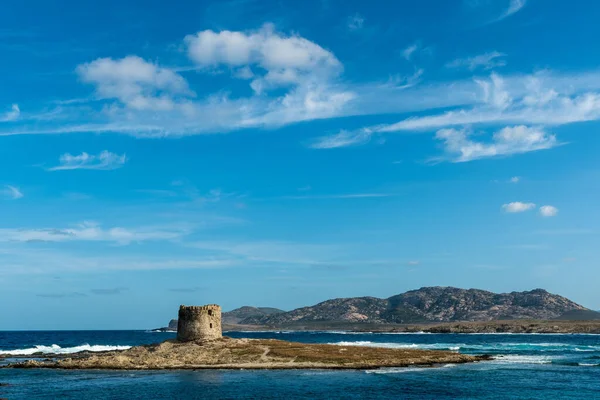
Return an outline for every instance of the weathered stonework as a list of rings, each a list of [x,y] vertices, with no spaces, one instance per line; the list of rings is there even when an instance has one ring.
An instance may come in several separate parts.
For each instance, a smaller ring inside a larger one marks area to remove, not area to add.
[[[182,342],[197,341],[203,341],[214,340],[222,337],[221,316],[221,306],[214,304],[202,306],[187,306],[181,305],[179,311],[177,336],[177,340]]]

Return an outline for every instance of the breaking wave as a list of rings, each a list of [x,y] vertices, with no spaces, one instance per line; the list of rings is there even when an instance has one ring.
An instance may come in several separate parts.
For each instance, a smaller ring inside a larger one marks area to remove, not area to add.
[[[450,344],[417,344],[395,343],[386,343],[366,341],[339,341],[341,342],[329,343],[330,344],[344,346],[359,346],[374,347],[387,348],[410,349],[426,349],[443,350],[447,350],[458,351],[461,347],[456,345]]]
[[[85,344],[78,346],[64,348],[58,345],[54,344],[50,346],[38,345],[31,348],[11,350],[0,350],[0,355],[9,355],[18,356],[39,354],[37,353],[46,354],[71,354],[85,351],[94,352],[99,352],[117,350],[126,350],[132,347],[130,346],[121,346],[99,345],[93,345]]]
[[[474,344],[458,343],[438,343],[432,344],[398,343],[375,342],[369,341],[341,341],[339,342],[329,343],[344,346],[361,346],[391,348],[412,348],[417,349],[440,350],[460,351],[468,354],[473,353],[498,353],[503,354],[509,352],[532,352],[532,351],[545,353],[560,352],[596,352],[600,351],[600,346],[594,345],[581,345],[562,343],[516,343],[512,342],[508,343]]]
[[[430,367],[426,366],[422,367],[390,367],[364,371],[368,374],[391,374],[402,373],[417,372],[434,371],[446,368],[450,368],[458,366],[457,364],[445,364],[438,367]]]

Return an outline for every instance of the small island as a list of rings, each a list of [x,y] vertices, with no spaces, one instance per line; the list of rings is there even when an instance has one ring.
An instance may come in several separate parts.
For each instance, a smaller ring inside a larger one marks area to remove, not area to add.
[[[440,364],[454,364],[474,362],[490,359],[490,356],[470,356],[448,351],[421,350],[415,349],[397,349],[321,344],[307,344],[268,339],[235,339],[223,337],[221,331],[221,308],[217,305],[180,307],[179,314],[177,339],[151,345],[138,346],[122,351],[111,351],[99,353],[80,353],[66,357],[58,357],[39,360],[28,360],[19,363],[9,364],[7,368],[103,369],[126,370],[197,369],[372,369],[386,367],[404,367],[413,366],[430,367]]]

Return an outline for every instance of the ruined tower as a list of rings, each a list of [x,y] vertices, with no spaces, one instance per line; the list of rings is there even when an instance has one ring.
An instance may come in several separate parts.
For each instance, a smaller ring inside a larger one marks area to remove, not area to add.
[[[177,341],[202,341],[218,339],[222,337],[221,316],[221,306],[214,304],[200,306],[187,306],[181,305],[179,311],[178,320]]]

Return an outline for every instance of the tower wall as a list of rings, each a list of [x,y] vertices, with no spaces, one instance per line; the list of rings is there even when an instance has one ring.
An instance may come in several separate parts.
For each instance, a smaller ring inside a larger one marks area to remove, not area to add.
[[[218,339],[222,337],[221,316],[221,307],[216,304],[201,306],[187,306],[181,305],[179,311],[177,337],[177,341],[202,341]]]

